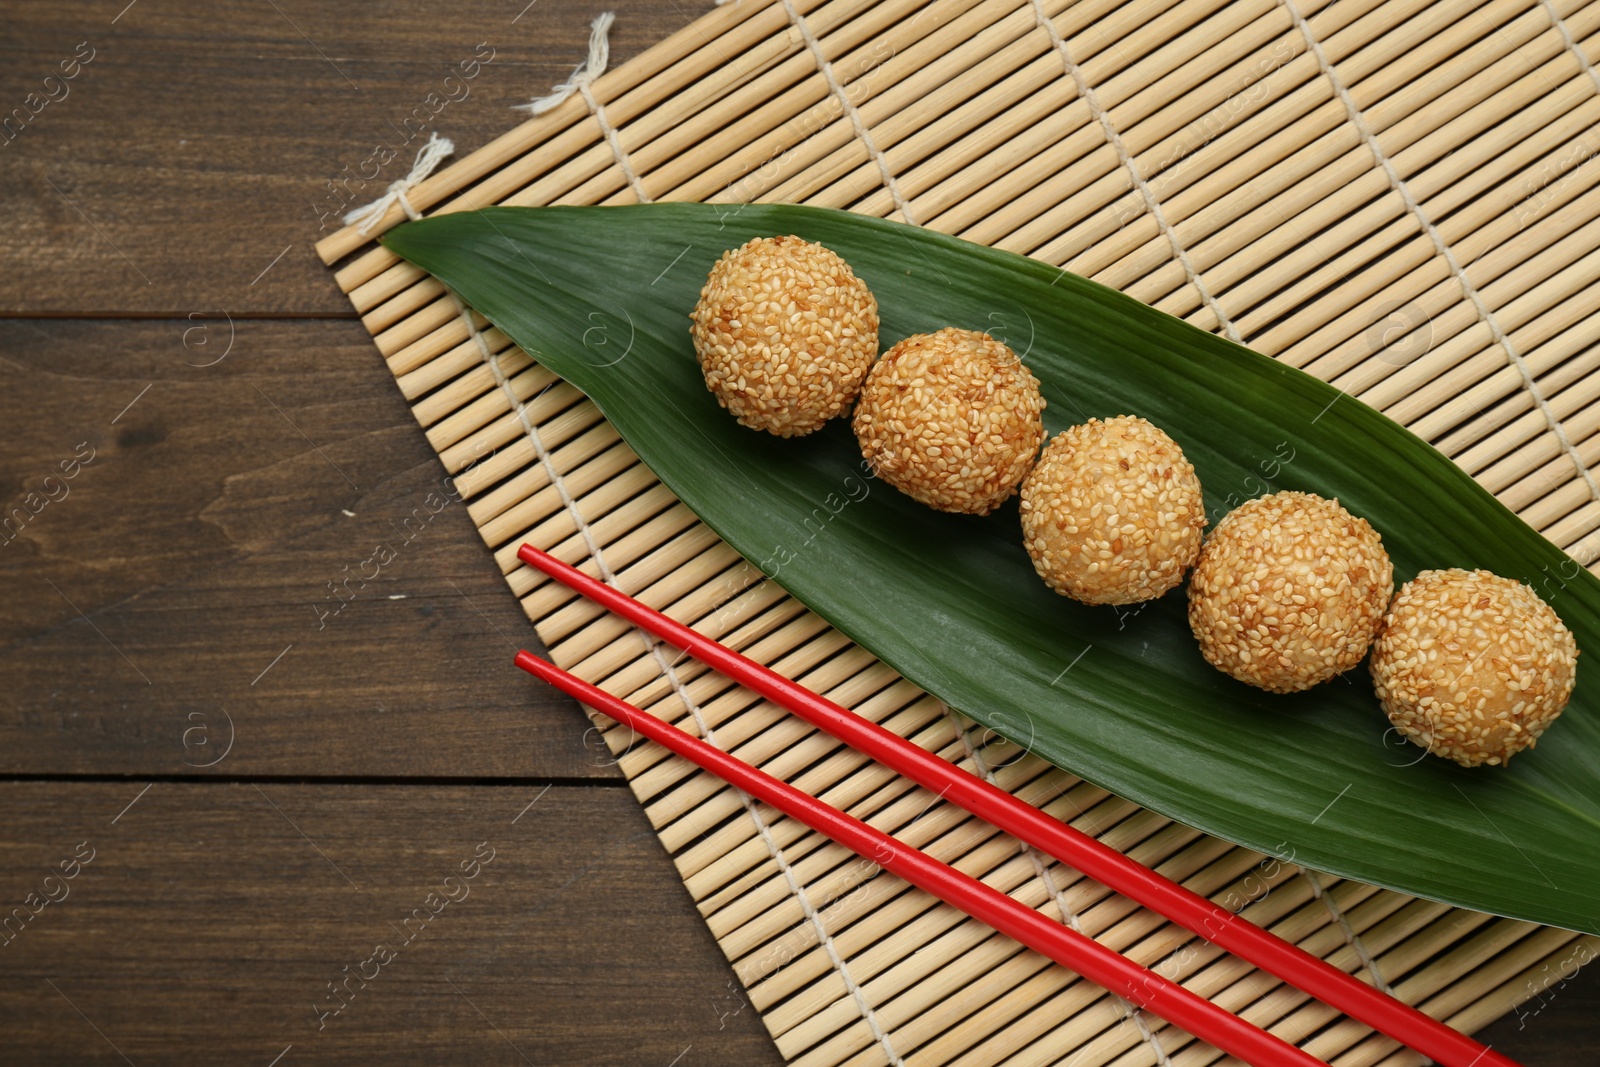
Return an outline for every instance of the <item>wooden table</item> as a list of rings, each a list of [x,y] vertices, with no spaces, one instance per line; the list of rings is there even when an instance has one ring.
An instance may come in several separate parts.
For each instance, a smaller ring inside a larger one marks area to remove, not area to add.
[[[237,4],[77,1],[13,6],[1,50],[0,107],[21,107],[0,137],[0,421],[0,499],[11,522],[0,535],[0,916],[14,916],[0,941],[0,1058],[9,1063],[306,1063],[771,1064],[779,1058],[637,806],[574,706],[509,667],[512,648],[536,640],[461,506],[445,506],[337,617],[329,593],[439,485],[443,471],[312,243],[334,226],[329,184],[424,118],[467,153],[515,123],[510,107],[562,80],[584,52],[592,8],[562,0],[327,7],[298,0]],[[1600,983],[1587,974],[1546,992],[1540,1013],[1501,1021],[1485,1037],[1531,1064],[1588,1064],[1600,1039]],[[611,36],[617,63],[705,11],[705,0],[625,0]],[[469,83],[444,81],[460,62],[493,54]],[[404,173],[409,150],[382,177]]]

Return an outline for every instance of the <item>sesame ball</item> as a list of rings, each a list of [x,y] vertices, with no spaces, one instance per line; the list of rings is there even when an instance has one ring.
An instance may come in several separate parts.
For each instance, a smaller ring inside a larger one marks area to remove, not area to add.
[[[1090,604],[1129,604],[1158,597],[1176,586],[1199,556],[1205,519],[1201,484],[1178,444],[1162,430],[1140,417],[1120,416],[1106,420],[1092,419],[1055,436],[1021,486],[1021,516],[1025,545],[1038,573],[1056,592]]]
[[[1574,637],[1551,608],[1528,585],[1484,571],[1426,570],[1401,588],[1383,622],[1370,665],[1376,692],[1390,721],[1407,739],[1463,766],[1500,765],[1535,742],[1566,706],[1574,687],[1577,650]]]
[[[842,258],[829,249],[794,236],[756,238],[724,254],[712,268],[691,317],[691,337],[709,390],[742,425],[786,437],[809,434],[846,411],[856,398],[863,379],[877,355],[878,307],[873,295]]]
[[[878,477],[921,502],[942,511],[985,515],[1014,494],[1038,453],[1044,435],[1042,412],[1045,405],[1036,379],[1008,346],[981,332],[948,327],[933,333],[908,336],[884,355],[868,374],[852,423],[863,454]]]
[[[1335,500],[1300,492],[1283,492],[1246,502],[1220,520],[1205,542],[1189,586],[1189,622],[1206,660],[1240,681],[1274,692],[1295,692],[1323,682],[1359,663],[1373,639],[1393,590],[1392,565],[1376,531],[1363,519],[1354,517]]]

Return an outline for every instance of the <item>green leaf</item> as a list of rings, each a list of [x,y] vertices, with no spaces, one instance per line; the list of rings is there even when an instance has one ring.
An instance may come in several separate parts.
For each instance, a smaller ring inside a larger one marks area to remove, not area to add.
[[[808,438],[783,440],[739,427],[706,392],[689,340],[687,317],[714,259],[753,236],[794,233],[837,250],[879,298],[882,345],[948,324],[987,331],[1008,342],[1043,382],[1050,434],[1092,416],[1143,415],[1176,437],[1199,472],[1213,521],[1236,502],[1283,488],[1333,495],[1380,530],[1401,582],[1426,567],[1481,567],[1528,582],[1551,603],[1590,654],[1600,654],[1600,583],[1494,499],[1444,456],[1394,422],[1316,379],[1050,265],[921,229],[852,214],[800,207],[663,204],[620,208],[508,208],[439,216],[395,229],[384,243],[447,283],[528,352],[589,395],[653,471],[719,535],[815,611],[924,689],[1059,766],[1169,817],[1226,839],[1318,869],[1470,908],[1600,934],[1600,690],[1586,680],[1542,743],[1502,768],[1463,769],[1398,740],[1379,708],[1364,666],[1305,694],[1274,696],[1233,681],[1204,663],[1186,624],[1182,589],[1138,610],[1083,606],[1049,592],[1022,549],[1016,502],[985,518],[934,513],[866,475],[845,419]]]

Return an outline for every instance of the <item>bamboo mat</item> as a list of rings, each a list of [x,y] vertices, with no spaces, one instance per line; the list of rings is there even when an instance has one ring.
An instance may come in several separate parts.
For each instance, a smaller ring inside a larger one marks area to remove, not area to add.
[[[901,219],[1057,263],[1326,379],[1421,433],[1585,567],[1600,557],[1600,301],[1600,73],[1600,2],[1363,0],[1182,0],[1136,5],[1104,0],[739,0],[714,12],[410,191],[416,210],[451,211],[491,204],[626,203],[641,199],[799,201]],[[1469,1032],[1539,996],[1600,951],[1600,940],[1470,912],[1312,873],[1207,837],[1048,767],[944,709],[801,607],[710,533],[646,471],[589,402],[486,327],[481,348],[442,286],[349,229],[319,245],[374,338],[544,642],[558,663],[924,848],[1337,1064],[1412,1064],[1420,1059],[988,828],[538,579],[513,556],[524,539],[547,548],[955,761],[1369,981]],[[1221,1054],[1103,992],[612,726],[603,735],[783,1054],[795,1064],[1209,1064]]]

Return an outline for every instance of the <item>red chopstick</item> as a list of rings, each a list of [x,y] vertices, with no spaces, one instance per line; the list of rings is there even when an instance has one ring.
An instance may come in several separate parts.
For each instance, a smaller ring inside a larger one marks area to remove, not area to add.
[[[726,647],[534,547],[523,544],[518,558],[869,756],[985,820],[1332,1007],[1447,1067],[1518,1067],[1516,1062],[1155,872],[1092,837],[1043,813],[986,781]]]
[[[1323,1067],[1322,1061],[1230,1013],[1194,993],[993,888],[729,754],[527,652],[518,651],[517,665],[761,800],[966,913],[1117,994],[1256,1067]]]

